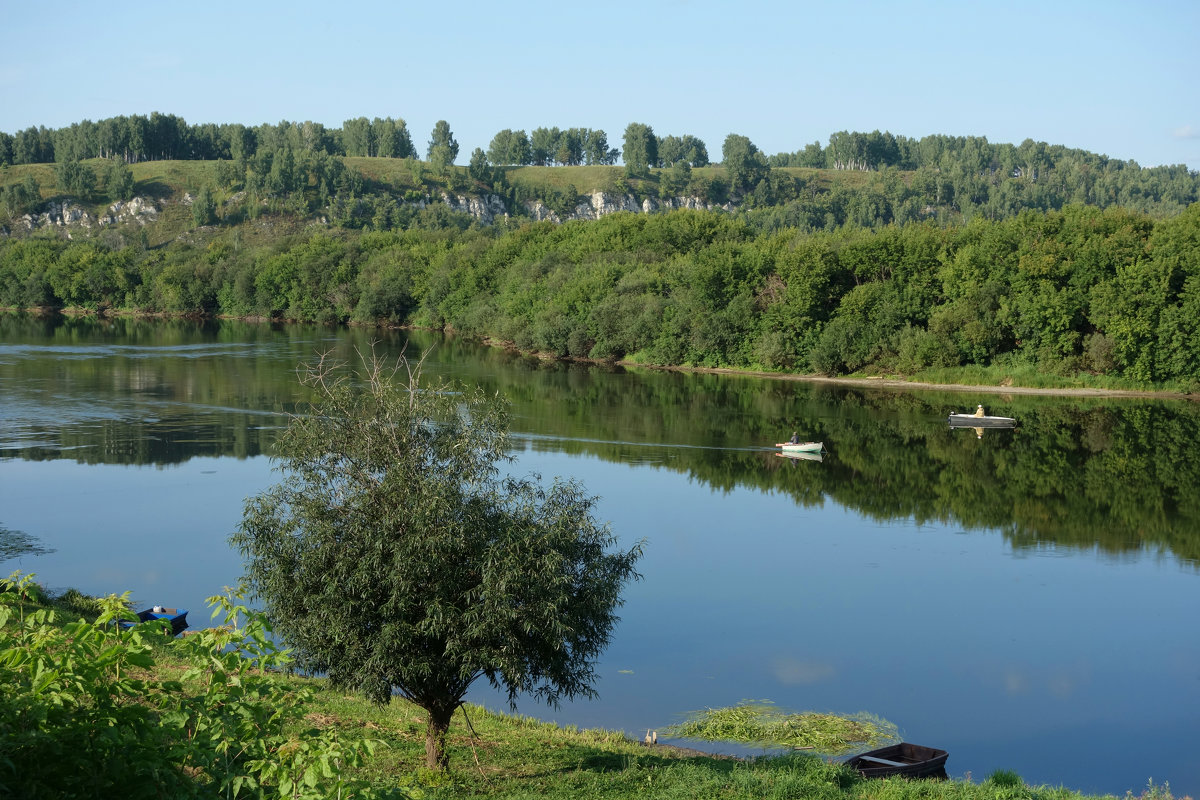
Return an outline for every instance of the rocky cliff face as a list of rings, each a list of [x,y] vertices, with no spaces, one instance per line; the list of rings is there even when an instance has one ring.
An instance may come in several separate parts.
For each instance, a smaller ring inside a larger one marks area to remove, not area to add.
[[[25,215],[15,220],[14,226],[18,232],[30,232],[44,228],[60,228],[69,239],[74,231],[90,231],[95,228],[126,223],[146,224],[157,220],[159,209],[151,199],[136,197],[128,201],[118,201],[109,206],[106,213],[97,218],[69,198],[60,202],[52,201],[46,204],[44,212]],[[0,235],[6,233],[0,230]]]
[[[529,201],[525,203],[526,216],[536,221],[549,221],[560,223],[572,220],[595,220],[607,215],[620,212],[641,213],[647,214],[682,208],[710,210],[715,208],[732,209],[730,205],[716,206],[697,197],[676,197],[658,201],[647,198],[639,203],[633,194],[615,194],[597,190],[580,201],[572,212],[564,216],[551,209],[541,200]],[[484,225],[490,225],[509,216],[504,202],[498,195],[468,196],[443,193],[440,198],[453,210],[469,214]]]
[[[105,226],[132,223],[143,225],[157,220],[162,207],[149,198],[136,197],[126,202],[116,201],[98,218],[70,199],[47,203],[43,212],[25,215],[14,222],[15,233],[26,233],[45,228],[57,228],[70,239],[72,232],[88,232]],[[646,198],[639,202],[633,194],[616,194],[597,190],[583,197],[571,213],[564,215],[558,213],[539,200],[525,202],[525,215],[534,220],[560,223],[572,220],[595,220],[610,214],[624,212],[648,214],[682,208],[708,210],[716,208],[731,210],[731,204],[716,206],[697,197],[677,197],[658,200]],[[484,225],[492,225],[511,216],[503,200],[499,195],[452,195],[443,191],[439,199],[453,210],[468,214]],[[412,204],[422,209],[435,199],[427,198]],[[188,206],[192,200],[190,193],[178,201]],[[0,236],[10,234],[0,227]],[[228,202],[235,203],[240,199],[236,196]]]
[[[731,205],[717,206],[696,197],[679,197],[656,200],[645,198],[639,203],[633,194],[613,194],[601,191],[595,191],[576,206],[574,211],[564,217],[551,210],[541,200],[525,204],[530,217],[538,221],[547,220],[559,223],[571,220],[595,220],[606,215],[623,211],[648,214],[682,208],[709,210],[716,208],[731,210]]]

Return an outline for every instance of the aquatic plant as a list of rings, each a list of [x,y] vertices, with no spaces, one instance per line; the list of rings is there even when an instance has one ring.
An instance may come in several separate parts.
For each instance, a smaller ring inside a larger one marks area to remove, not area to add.
[[[734,706],[692,712],[684,722],[668,727],[665,732],[674,737],[715,741],[725,741],[808,750],[825,755],[842,755],[898,739],[896,726],[887,721],[865,713],[849,715],[808,711],[794,712],[777,707],[768,701],[744,701]]]

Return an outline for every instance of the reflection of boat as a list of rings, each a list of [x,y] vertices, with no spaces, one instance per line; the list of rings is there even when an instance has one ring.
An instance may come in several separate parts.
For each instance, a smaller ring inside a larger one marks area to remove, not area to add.
[[[1016,424],[1014,418],[998,416],[989,416],[984,414],[982,405],[978,405],[975,414],[961,414],[953,413],[949,415],[949,424],[953,427],[992,428],[1003,428],[1012,427]]]
[[[155,606],[152,608],[137,612],[138,623],[149,622],[157,620],[164,620],[170,623],[170,632],[172,636],[177,636],[188,627],[186,617],[188,613],[186,609],[169,608]],[[121,621],[117,624],[122,628],[130,628],[136,623],[129,621]]]
[[[866,778],[879,778],[893,776],[920,777],[937,773],[943,769],[948,756],[947,751],[909,743],[901,743],[860,754],[848,760],[846,765],[856,770]]]
[[[805,452],[818,453],[822,452],[824,448],[822,442],[803,442],[793,443],[789,442],[776,444],[776,447],[781,448],[784,453],[800,453]]]
[[[820,462],[823,461],[823,455],[819,452],[796,451],[775,452],[775,456],[795,460],[804,460]]]

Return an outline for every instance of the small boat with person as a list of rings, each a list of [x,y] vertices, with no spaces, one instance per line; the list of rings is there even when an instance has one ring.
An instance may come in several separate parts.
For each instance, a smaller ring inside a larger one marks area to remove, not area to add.
[[[814,441],[801,442],[799,438],[798,432],[794,431],[788,442],[778,443],[774,445],[785,453],[820,453],[824,451],[823,442],[812,442]]]
[[[985,414],[981,403],[973,414],[963,414],[953,413],[949,415],[949,423],[952,427],[997,428],[1013,427],[1015,423],[1015,418],[999,416],[990,416]]]
[[[870,751],[853,757],[846,761],[846,765],[868,778],[880,778],[898,776],[913,778],[929,776],[943,771],[948,755],[948,751],[904,742]]]
[[[788,442],[775,444],[779,448],[785,453],[821,453],[824,449],[823,442]]]

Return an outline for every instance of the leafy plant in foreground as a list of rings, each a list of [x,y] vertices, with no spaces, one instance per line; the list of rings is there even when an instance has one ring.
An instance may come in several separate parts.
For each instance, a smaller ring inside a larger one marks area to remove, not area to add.
[[[162,637],[161,623],[149,623],[121,631],[111,623],[118,619],[133,619],[125,595],[103,598],[97,622],[63,621],[56,611],[39,604],[33,577],[13,573],[0,590],[0,796],[30,798],[89,797],[277,797],[281,798],[376,797],[376,792],[343,776],[344,768],[358,765],[376,743],[344,737],[337,731],[298,730],[308,695],[277,674],[290,658],[273,643],[264,617],[234,603],[240,594],[210,600],[226,623],[177,640]]]

